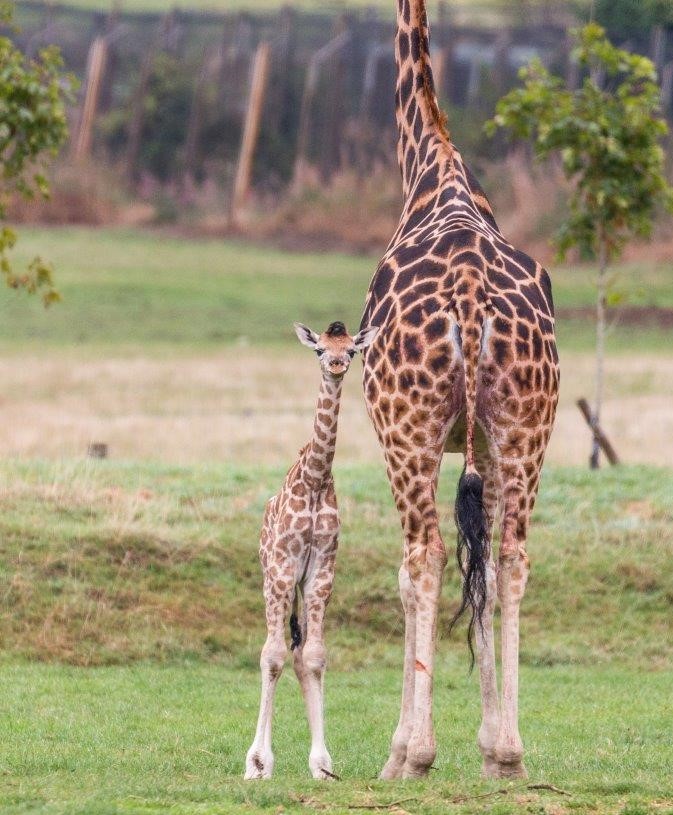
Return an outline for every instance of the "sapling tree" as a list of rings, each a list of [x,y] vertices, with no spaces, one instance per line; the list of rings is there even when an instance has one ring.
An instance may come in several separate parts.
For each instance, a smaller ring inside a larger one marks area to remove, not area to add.
[[[605,334],[608,288],[607,271],[609,264],[619,256],[626,242],[636,236],[649,236],[656,212],[659,207],[673,208],[673,191],[666,181],[661,141],[667,132],[667,126],[660,114],[660,93],[654,64],[645,57],[614,47],[598,24],[591,23],[574,33],[576,44],[573,54],[585,76],[579,89],[571,89],[536,60],[519,71],[524,86],[512,90],[498,102],[495,117],[485,126],[491,135],[501,128],[509,130],[515,137],[532,141],[535,155],[540,160],[559,154],[565,176],[571,181],[568,215],[555,236],[559,259],[564,259],[571,248],[577,247],[583,256],[598,261],[596,316],[596,366],[593,420],[598,425],[603,399]],[[599,466],[599,446],[594,436],[590,461],[592,468]]]
[[[51,266],[39,257],[34,258],[25,270],[17,270],[11,261],[10,252],[17,240],[16,232],[5,224],[7,202],[15,193],[29,199],[38,195],[48,197],[49,187],[44,171],[46,160],[57,153],[67,137],[68,132],[65,106],[71,98],[75,79],[62,73],[62,62],[58,49],[54,47],[44,48],[35,59],[28,60],[7,36],[0,36],[0,271],[9,287],[40,293],[46,306],[60,298],[53,282]],[[0,5],[0,26],[12,26],[12,4],[3,1]]]

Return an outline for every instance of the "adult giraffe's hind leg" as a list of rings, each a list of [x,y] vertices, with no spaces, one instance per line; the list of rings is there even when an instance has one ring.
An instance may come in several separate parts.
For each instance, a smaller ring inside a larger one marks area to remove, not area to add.
[[[529,517],[537,487],[537,472],[534,478],[525,478],[522,468],[509,465],[509,472],[503,473],[503,496],[504,508],[501,539],[497,571],[497,591],[501,609],[502,692],[501,721],[495,749],[499,777],[507,778],[526,777],[527,773],[523,761],[523,746],[518,727],[519,614],[529,574],[529,562],[526,550],[526,537]]]
[[[416,646],[416,607],[413,587],[406,565],[400,567],[398,578],[401,598],[405,616],[405,647],[402,698],[399,722],[392,739],[390,755],[380,775],[383,780],[392,780],[401,778],[407,755],[407,748],[413,725]]]
[[[479,671],[482,706],[482,718],[477,738],[477,742],[483,758],[482,775],[487,778],[499,777],[500,771],[496,756],[496,745],[500,728],[500,706],[498,698],[497,679],[493,625],[494,612],[497,593],[496,571],[492,553],[491,535],[497,504],[497,476],[490,457],[477,451],[475,464],[483,480],[483,502],[487,521],[486,525],[489,535],[487,550],[486,577],[486,596],[481,625],[477,623],[475,631],[476,652]]]
[[[434,486],[428,498],[419,536],[409,537],[408,568],[414,591],[416,606],[416,644],[413,720],[411,735],[407,747],[407,754],[402,774],[404,778],[414,778],[426,776],[436,756],[436,745],[433,721],[433,681],[436,641],[438,604],[441,591],[443,573],[447,560],[446,549],[440,534],[434,503]]]
[[[442,448],[438,451],[422,450],[410,456],[404,477],[390,478],[396,503],[400,512],[405,539],[404,560],[400,576],[401,590],[406,607],[405,662],[402,712],[393,742],[391,756],[384,770],[384,778],[399,778],[402,759],[401,775],[404,779],[426,776],[437,754],[433,720],[433,682],[438,606],[443,574],[447,559],[446,549],[440,535],[435,502],[435,494]]]

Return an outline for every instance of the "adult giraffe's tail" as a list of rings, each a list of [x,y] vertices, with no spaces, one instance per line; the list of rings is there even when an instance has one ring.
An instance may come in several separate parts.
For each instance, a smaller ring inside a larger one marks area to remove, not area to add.
[[[472,611],[468,628],[468,644],[473,666],[474,656],[472,640],[475,625],[482,626],[482,617],[486,601],[486,565],[488,558],[488,531],[483,499],[483,481],[476,469],[474,461],[474,436],[476,416],[476,395],[478,370],[483,334],[483,316],[478,309],[476,314],[470,313],[471,318],[459,321],[465,375],[466,435],[465,466],[459,480],[455,505],[455,519],[457,530],[456,558],[463,578],[463,591],[461,604],[450,624],[450,630],[468,608]]]

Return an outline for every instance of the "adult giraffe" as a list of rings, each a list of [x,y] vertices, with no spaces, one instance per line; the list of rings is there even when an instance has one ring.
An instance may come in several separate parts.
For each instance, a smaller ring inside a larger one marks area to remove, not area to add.
[[[401,714],[382,778],[425,776],[437,754],[432,719],[432,688],[438,599],[447,556],[438,525],[436,489],[443,451],[465,452],[465,467],[457,492],[458,559],[463,573],[463,609],[471,608],[471,629],[475,633],[482,697],[482,721],[477,740],[483,756],[483,774],[491,778],[524,776],[523,747],[518,730],[518,666],[519,608],[529,572],[526,537],[546,446],[555,416],[559,379],[550,279],[542,267],[503,239],[484,193],[452,143],[439,110],[432,77],[424,0],[398,0],[396,37],[398,153],[405,199],[399,225],[369,287],[362,325],[381,329],[364,357],[364,389],[369,412],[385,455],[387,471],[404,530],[404,556],[398,579],[405,615],[405,658]],[[498,700],[492,618],[497,594],[502,609],[502,702]],[[491,551],[491,533],[497,509],[501,510],[501,537],[496,568]]]

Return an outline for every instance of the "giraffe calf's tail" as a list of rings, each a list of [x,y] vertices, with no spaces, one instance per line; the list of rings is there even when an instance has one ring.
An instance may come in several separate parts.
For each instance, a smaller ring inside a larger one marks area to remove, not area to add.
[[[289,620],[291,643],[290,650],[293,651],[302,644],[302,640],[301,628],[298,619],[298,593],[295,588],[295,593],[292,612]]]
[[[459,480],[455,506],[455,520],[458,532],[456,556],[463,579],[463,591],[461,604],[450,624],[450,630],[467,609],[472,610],[468,630],[468,642],[471,658],[471,668],[474,664],[474,654],[472,640],[475,625],[482,626],[482,618],[486,601],[486,566],[488,555],[488,545],[487,524],[483,501],[483,480],[477,472],[464,469]]]

